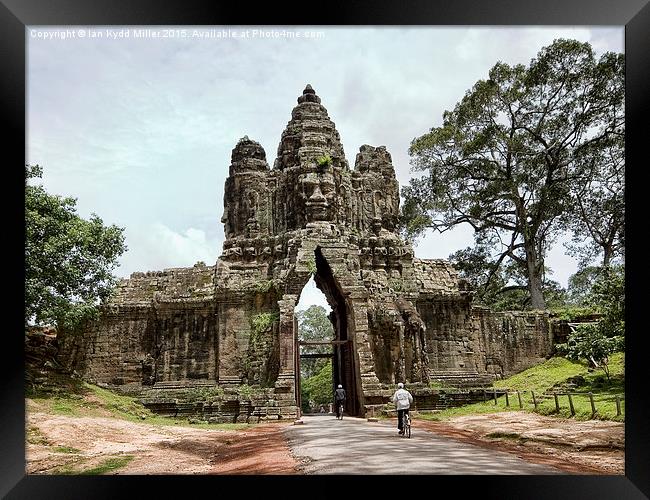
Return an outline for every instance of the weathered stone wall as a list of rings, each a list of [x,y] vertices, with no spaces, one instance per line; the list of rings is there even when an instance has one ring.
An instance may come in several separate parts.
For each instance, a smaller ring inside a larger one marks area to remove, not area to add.
[[[156,340],[155,316],[152,308],[133,306],[135,307],[115,307],[109,312],[105,312],[101,323],[92,325],[81,334],[75,333],[59,332],[59,355],[63,365],[70,370],[75,370],[83,374],[85,378],[91,381],[117,385],[135,385],[150,384],[154,368],[153,364]]]
[[[213,267],[198,264],[191,268],[170,269],[158,272],[134,273],[131,278],[120,282],[108,306],[104,308],[101,322],[91,325],[82,335],[62,332],[60,343],[61,357],[69,368],[80,371],[90,380],[117,385],[152,385],[156,382],[192,378],[213,379],[216,373],[217,348],[213,294]]]
[[[298,348],[294,310],[304,286],[312,275],[331,305],[335,336],[333,385],[342,382],[349,394],[348,411],[362,415],[368,407],[387,401],[397,381],[405,381],[423,398],[431,394],[430,381],[454,379],[457,383],[487,383],[497,375],[516,372],[544,359],[552,347],[545,315],[491,312],[472,306],[472,291],[447,261],[416,259],[411,245],[396,232],[399,210],[399,187],[390,153],[382,146],[362,145],[350,170],[337,130],[313,88],[306,86],[281,137],[272,169],[261,145],[245,136],[234,146],[225,187],[223,218],[225,238],[221,255],[213,267],[200,263],[191,268],[135,274],[121,283],[98,324],[91,325],[81,337],[64,336],[62,355],[68,366],[96,381],[123,386],[141,386],[143,397],[160,412],[198,415],[210,419],[238,420],[255,414],[290,418],[298,415]]]
[[[483,371],[503,376],[507,376],[524,370],[545,361],[553,352],[553,340],[548,314],[541,312],[493,312],[486,308],[473,307],[472,319],[474,329],[477,333],[477,347],[483,355],[481,360],[484,364],[479,366]]]

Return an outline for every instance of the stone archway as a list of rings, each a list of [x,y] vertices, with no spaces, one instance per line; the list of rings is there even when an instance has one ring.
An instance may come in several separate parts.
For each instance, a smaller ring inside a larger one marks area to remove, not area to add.
[[[300,289],[297,293],[285,294],[281,301],[281,325],[291,325],[291,334],[283,335],[280,348],[288,360],[291,351],[292,366],[290,371],[294,378],[294,390],[296,406],[300,408],[300,345],[298,339],[298,327],[294,312],[295,305],[297,305],[302,289],[313,272],[316,285],[324,294],[331,308],[330,319],[334,329],[334,340],[328,343],[333,346],[332,365],[332,393],[338,384],[343,385],[348,395],[346,412],[350,415],[363,415],[363,395],[360,376],[358,355],[355,343],[353,309],[347,302],[340,284],[320,245],[316,245],[312,251],[314,267],[307,274],[301,273],[298,265],[295,271],[296,275],[305,275],[297,282]]]
[[[331,268],[323,254],[321,247],[317,247],[314,252],[317,271],[315,275],[315,281],[319,289],[323,291],[332,309],[330,316],[334,329],[333,358],[333,388],[340,384],[347,390],[347,405],[346,412],[351,415],[359,415],[361,404],[359,396],[360,388],[359,366],[354,343],[354,335],[349,327],[351,310],[344,297]]]

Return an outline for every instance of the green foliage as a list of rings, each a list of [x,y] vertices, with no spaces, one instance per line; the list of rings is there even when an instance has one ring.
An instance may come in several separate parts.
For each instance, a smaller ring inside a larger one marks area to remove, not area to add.
[[[296,315],[298,322],[298,338],[302,341],[326,341],[334,339],[334,331],[332,323],[329,319],[326,310],[321,306],[313,305],[303,311],[297,311]],[[320,371],[328,361],[326,358],[303,358],[300,363],[301,367],[301,378],[307,378],[311,377]],[[301,354],[322,354],[331,353],[332,349],[331,345],[322,345],[318,346],[305,346],[301,347]]]
[[[553,308],[552,311],[554,315],[554,319],[558,321],[566,321],[573,322],[583,320],[593,315],[595,311],[589,307],[574,307],[566,306],[564,307]]]
[[[452,109],[443,113],[442,124],[412,141],[409,151],[414,170],[424,174],[413,177],[402,193],[404,197],[401,224],[404,232],[417,235],[428,229],[443,232],[466,223],[473,228],[477,246],[487,247],[490,265],[495,269],[511,261],[525,280],[533,309],[546,308],[543,286],[548,271],[544,265],[545,256],[557,235],[569,228],[569,218],[578,216],[577,198],[590,182],[596,184],[610,173],[604,160],[597,169],[591,160],[606,152],[614,138],[624,134],[624,54],[605,53],[597,60],[590,45],[573,40],[557,40],[543,48],[528,66],[496,63],[485,80],[479,80]]]
[[[274,284],[273,280],[263,280],[257,283],[255,288],[257,292],[262,293],[266,293],[273,289],[274,288]]]
[[[474,300],[476,304],[488,306],[495,311],[524,310],[532,308],[526,278],[520,267],[513,262],[499,263],[491,254],[490,239],[476,238],[477,242],[476,246],[457,251],[449,256],[450,261],[458,271],[461,278],[466,279],[475,294]],[[566,305],[566,293],[559,283],[547,278],[542,281],[542,289],[549,308]]]
[[[316,262],[314,257],[313,257],[306,262],[306,266],[311,275],[315,275],[317,273],[317,269]]]
[[[249,398],[251,397],[253,393],[253,389],[250,385],[246,384],[243,384],[239,386],[238,390],[239,396],[245,398]]]
[[[592,177],[579,180],[575,190],[575,215],[572,214],[565,218],[566,224],[573,233],[572,242],[564,244],[570,255],[578,258],[580,267],[584,267],[601,256],[601,266],[608,267],[620,258],[624,258],[625,250],[624,230],[625,226],[625,139],[623,124],[617,133],[612,135],[602,146],[584,148],[579,160],[588,165],[594,173]]]
[[[391,278],[388,280],[388,284],[391,289],[396,292],[400,292],[404,290],[404,283],[402,279]]]
[[[74,330],[85,322],[98,318],[97,305],[110,295],[116,279],[111,273],[117,265],[117,259],[125,250],[123,229],[113,225],[106,227],[97,215],[92,214],[88,221],[76,214],[76,200],[48,194],[43,187],[30,185],[28,180],[43,175],[40,166],[26,166],[25,205],[26,238],[25,243],[25,324],[55,325],[59,328]]]
[[[625,270],[624,266],[605,267],[594,284],[588,301],[589,305],[604,315],[599,322],[599,327],[602,331],[603,335],[610,337],[617,336],[624,336],[625,332]]]
[[[566,343],[556,345],[557,352],[564,353],[567,358],[577,360],[583,359],[587,360],[596,368],[601,368],[605,373],[609,381],[610,377],[608,363],[611,354],[624,348],[624,341],[621,335],[607,336],[599,324],[585,324],[578,327],[575,332],[569,335]]]
[[[200,402],[211,403],[219,400],[223,397],[224,393],[223,388],[216,386],[218,387],[197,387],[189,389],[186,394],[186,399],[191,402]]]
[[[589,266],[580,269],[574,274],[569,277],[568,284],[568,302],[577,306],[587,306],[590,301],[590,297],[591,291],[595,283],[602,271],[602,268],[593,266]]]
[[[333,398],[332,373],[332,365],[331,360],[328,360],[321,370],[315,375],[306,379],[302,385],[302,394],[307,397],[305,399],[314,401],[317,405],[331,403]]]
[[[258,339],[263,333],[268,332],[271,328],[274,322],[279,321],[279,313],[260,313],[252,318],[251,323],[252,330],[251,339]]]
[[[609,380],[610,376],[608,363],[611,353],[624,350],[625,320],[625,290],[624,267],[605,267],[597,275],[590,293],[587,298],[587,303],[594,309],[603,315],[597,323],[578,326],[577,330],[569,335],[566,343],[556,345],[558,352],[564,353],[569,359],[584,359],[589,361],[592,366],[602,369]]]
[[[328,167],[332,165],[332,159],[329,154],[327,154],[317,158],[316,160],[319,167]]]

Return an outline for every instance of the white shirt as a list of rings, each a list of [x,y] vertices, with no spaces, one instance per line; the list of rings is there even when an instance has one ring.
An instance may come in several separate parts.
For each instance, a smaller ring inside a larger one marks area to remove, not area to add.
[[[398,410],[409,409],[411,404],[413,403],[413,398],[411,394],[407,390],[403,389],[398,389],[394,394],[392,400],[395,404]]]

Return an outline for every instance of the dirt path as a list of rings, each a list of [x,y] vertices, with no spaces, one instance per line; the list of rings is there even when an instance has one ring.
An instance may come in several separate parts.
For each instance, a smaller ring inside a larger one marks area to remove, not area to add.
[[[110,458],[133,457],[128,464],[108,474],[268,474],[281,475],[300,474],[299,464],[292,455],[283,432],[291,422],[262,423],[239,431],[210,430],[188,426],[163,426],[102,417],[75,417],[30,411],[28,417],[27,474],[52,474],[67,470],[74,473],[97,466]],[[573,474],[624,474],[624,427],[621,423],[598,421],[579,422],[552,418],[524,412],[505,412],[496,414],[461,417],[445,422],[414,421],[414,425],[460,441],[514,454],[530,462],[556,467]],[[496,438],[490,436],[510,436]]]
[[[549,417],[527,412],[504,412],[485,415],[478,415],[459,417],[443,422],[416,420],[413,425],[461,441],[492,449],[509,452],[531,462],[553,466],[573,474],[624,474],[624,450],[625,436],[623,423],[597,420],[579,421]]]
[[[287,424],[275,423],[261,424],[245,430],[233,431],[210,430],[180,426],[150,425],[111,418],[93,417],[72,417],[31,412],[28,416],[27,474],[47,474],[87,470],[113,458],[134,457],[127,465],[109,473],[116,474],[295,474],[297,464],[290,454],[281,430]]]

